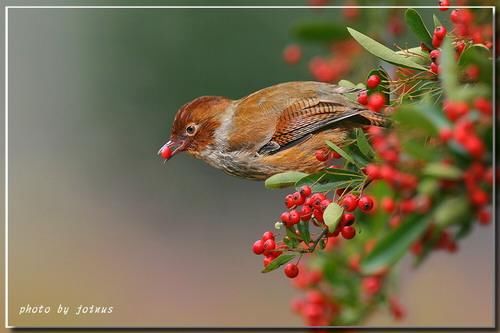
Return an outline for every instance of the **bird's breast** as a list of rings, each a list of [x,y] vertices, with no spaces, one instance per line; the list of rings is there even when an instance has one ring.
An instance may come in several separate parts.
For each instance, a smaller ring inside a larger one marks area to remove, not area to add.
[[[258,154],[241,151],[224,151],[217,149],[212,146],[205,149],[199,157],[213,167],[221,169],[231,175],[251,179],[256,179],[258,180],[267,178],[274,171],[272,167],[262,163],[262,158]]]

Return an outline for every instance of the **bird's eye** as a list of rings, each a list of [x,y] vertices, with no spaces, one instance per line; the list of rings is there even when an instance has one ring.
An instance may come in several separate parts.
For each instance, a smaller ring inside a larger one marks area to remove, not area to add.
[[[186,133],[189,135],[194,135],[196,131],[196,126],[193,124],[191,124],[186,127]]]

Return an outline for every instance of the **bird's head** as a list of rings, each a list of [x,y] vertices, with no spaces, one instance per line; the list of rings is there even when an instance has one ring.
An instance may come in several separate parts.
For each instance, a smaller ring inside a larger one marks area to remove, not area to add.
[[[230,104],[230,100],[226,98],[217,96],[204,96],[195,99],[181,107],[178,111],[175,116],[169,141],[160,148],[158,154],[167,160],[179,152],[186,151],[193,156],[198,157],[208,145],[213,144],[215,131],[220,125],[220,119],[223,112]]]

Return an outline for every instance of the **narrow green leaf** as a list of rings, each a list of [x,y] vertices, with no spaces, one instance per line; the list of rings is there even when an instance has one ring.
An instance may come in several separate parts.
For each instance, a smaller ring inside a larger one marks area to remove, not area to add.
[[[356,85],[350,81],[346,80],[340,80],[338,83],[339,86],[347,88],[356,88]]]
[[[368,141],[364,132],[362,129],[357,129],[356,131],[357,145],[362,154],[369,158],[373,156],[374,152],[371,146]]]
[[[443,26],[439,19],[438,18],[434,13],[433,15],[433,20],[435,27],[439,26]]]
[[[272,176],[265,180],[265,187],[269,189],[276,189],[289,187],[294,186],[295,183],[302,178],[308,175],[305,173],[293,171],[281,173]]]
[[[365,258],[361,264],[361,269],[364,274],[374,274],[396,263],[407,251],[411,244],[419,238],[426,229],[430,221],[429,216],[412,215],[399,227],[380,240],[372,251]]]
[[[455,197],[444,199],[435,210],[434,215],[435,223],[443,228],[451,224],[457,224],[462,223],[465,219],[469,219],[470,212],[470,208],[469,201],[465,196],[461,196]]]
[[[342,149],[330,141],[327,140],[326,143],[329,147],[340,155],[348,162],[352,164],[356,165],[356,163],[349,154],[348,154]]]
[[[441,69],[439,75],[441,79],[443,88],[445,92],[449,99],[454,100],[462,100],[462,96],[458,93],[459,88],[458,73],[458,68],[457,63],[455,59],[455,51],[453,46],[449,37],[445,37],[442,44],[442,49],[440,59],[441,63],[440,65]]]
[[[404,130],[413,130],[417,129],[424,132],[428,135],[432,136],[436,136],[438,133],[438,129],[436,125],[416,106],[411,104],[404,104],[397,108],[397,109],[393,116],[393,118],[398,124],[399,129]]]
[[[422,174],[428,176],[444,179],[453,180],[459,180],[463,175],[463,171],[458,168],[452,165],[445,164],[440,162],[430,163],[422,170]]]
[[[307,245],[311,239],[310,240],[309,223],[307,222],[301,221],[301,222],[297,224],[298,229],[302,238]]]
[[[432,49],[432,37],[430,33],[424,23],[420,15],[416,10],[410,8],[405,11],[405,20],[407,24],[412,31],[418,39],[422,42],[430,49]]]
[[[267,267],[262,270],[262,273],[267,273],[272,271],[287,263],[296,257],[296,254],[289,254],[287,255],[281,255],[269,263]]]
[[[353,172],[348,170],[336,169],[326,171],[314,174],[305,177],[299,180],[295,185],[298,191],[303,185],[307,185],[311,186],[313,192],[326,192],[338,189],[339,188],[345,188],[347,187],[352,188],[361,184],[364,180],[364,178],[357,174]]]
[[[328,205],[323,214],[324,221],[327,226],[329,231],[332,232],[334,231],[343,213],[343,209],[341,206],[334,202],[333,202]]]
[[[420,65],[388,48],[382,44],[359,32],[353,29],[348,27],[347,29],[354,39],[369,52],[383,60],[387,62],[399,66],[419,70],[426,71],[427,69]]]

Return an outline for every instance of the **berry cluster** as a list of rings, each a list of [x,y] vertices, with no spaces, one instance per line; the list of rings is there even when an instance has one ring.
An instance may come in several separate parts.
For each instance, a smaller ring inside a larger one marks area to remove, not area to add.
[[[369,76],[367,80],[366,85],[369,91],[361,91],[358,95],[357,101],[362,105],[366,105],[369,109],[375,112],[381,112],[387,102],[384,95],[378,91],[372,91],[379,86],[382,81],[378,75],[374,74]]]

